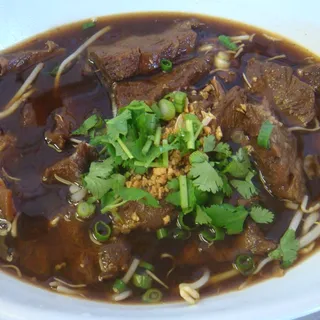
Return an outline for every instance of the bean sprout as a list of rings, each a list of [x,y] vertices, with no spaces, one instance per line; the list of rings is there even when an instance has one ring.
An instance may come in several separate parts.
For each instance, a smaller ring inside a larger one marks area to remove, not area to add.
[[[261,261],[260,262],[257,267],[253,274],[255,275],[256,274],[260,272],[265,265],[266,265],[273,260],[272,258],[268,257],[267,257]]]
[[[301,208],[302,212],[307,213],[311,213],[318,210],[320,207],[320,202],[319,202],[313,206],[312,206],[307,209],[307,206],[309,198],[306,194],[306,197],[305,195],[301,204]]]
[[[102,29],[93,35],[86,41],[72,54],[65,59],[60,65],[55,78],[55,82],[54,85],[56,89],[60,86],[59,85],[61,75],[66,67],[75,59],[89,46],[94,42],[100,37],[107,32],[110,31],[111,27],[107,26]]]
[[[267,59],[267,61],[270,61],[268,62],[278,59],[282,59],[286,58],[286,55],[284,54],[280,54],[282,55],[277,55]]]
[[[243,78],[247,85],[248,85],[249,89],[253,88],[252,87],[252,86],[246,76],[244,72],[242,75],[243,75]]]
[[[314,228],[305,235],[303,236],[299,239],[299,248],[301,249],[307,246],[318,238],[320,237],[320,225],[316,225]]]
[[[269,40],[276,42],[277,41],[281,41],[281,39],[273,37],[267,34],[263,33],[262,35]]]
[[[295,214],[288,228],[289,229],[293,229],[291,230],[296,231],[299,226],[302,219],[303,214],[299,209]]]
[[[122,279],[122,280],[124,283],[128,283],[132,277],[136,270],[140,262],[140,259],[134,258],[134,259],[131,264],[127,272]]]
[[[190,304],[195,304],[197,300],[199,300],[200,296],[199,292],[197,290],[204,286],[209,281],[210,277],[210,273],[208,269],[206,269],[203,274],[201,278],[196,281],[192,283],[183,283],[179,284],[179,292],[181,297]]]
[[[123,292],[112,296],[112,300],[117,302],[120,301],[127,299],[128,297],[132,295],[132,290],[128,290]]]
[[[311,132],[315,132],[319,130],[320,130],[319,120],[316,117],[315,120],[315,127],[313,128],[307,128],[299,126],[292,127],[288,128],[288,131],[292,132],[295,131],[300,131]]]
[[[20,218],[20,213],[17,213],[12,223],[11,228],[11,236],[14,238],[16,238],[18,234],[17,226],[18,220],[19,216]]]
[[[72,186],[70,185],[76,185],[76,184],[65,179],[61,177],[56,174],[54,174],[55,179],[60,182],[66,185]]]
[[[5,171],[4,167],[2,167],[2,171],[4,176],[7,180],[17,181],[21,181],[21,179],[19,178],[14,177],[8,174],[6,170]]]
[[[1,265],[0,263],[0,268],[6,268],[15,270],[17,274],[17,276],[21,278],[22,276],[22,274],[20,270],[17,266],[9,264],[3,264]]]
[[[86,284],[71,284],[56,277],[52,278],[57,282],[58,282],[67,286],[71,288],[82,288],[86,287]]]
[[[313,212],[306,218],[303,225],[301,234],[304,235],[308,233],[313,225],[316,223],[319,218],[319,213],[317,212]]]

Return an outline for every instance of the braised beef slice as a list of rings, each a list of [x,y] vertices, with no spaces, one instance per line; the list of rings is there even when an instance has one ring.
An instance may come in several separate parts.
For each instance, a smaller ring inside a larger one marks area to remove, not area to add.
[[[6,186],[4,182],[0,177],[0,217],[12,222],[16,214],[16,210],[13,202],[12,191],[6,187]]]
[[[21,126],[24,127],[36,126],[37,124],[36,112],[35,111],[31,103],[26,103],[21,110],[21,116],[20,118]]]
[[[65,108],[64,107],[60,113],[56,113],[54,117],[55,121],[55,127],[51,130],[46,131],[45,136],[46,141],[51,145],[60,150],[64,149],[66,143],[69,138],[70,134],[70,133],[75,126],[75,120],[71,114],[67,112]]]
[[[45,170],[43,177],[43,182],[50,184],[59,182],[55,179],[55,175],[71,182],[75,182],[79,180],[82,174],[88,171],[91,162],[97,159],[97,153],[92,147],[85,143],[80,143],[77,147],[76,151],[70,156],[66,158],[61,160]]]
[[[0,152],[2,152],[6,150],[8,148],[14,145],[16,141],[16,138],[12,135],[9,133],[4,133],[0,128]]]
[[[182,253],[177,259],[178,265],[182,264],[195,265],[205,263],[208,259],[212,259],[218,262],[234,262],[238,254],[245,254],[264,255],[273,250],[278,246],[273,241],[266,239],[256,223],[251,220],[247,220],[245,227],[244,232],[238,235],[230,237],[225,241],[218,241],[209,246],[204,243],[194,239],[185,246]]]
[[[188,61],[174,67],[171,73],[160,73],[145,80],[121,82],[117,84],[114,90],[115,100],[118,107],[127,106],[132,100],[143,100],[150,104],[158,100],[168,93],[177,90],[185,89],[191,85],[196,83],[211,70],[213,63],[212,56],[203,56]]]
[[[291,67],[279,65],[273,62],[262,62],[255,59],[250,59],[247,66],[246,75],[252,87],[250,91],[264,95],[282,111],[286,116],[290,117],[290,120],[294,120],[299,124],[305,126],[315,117],[315,97],[313,88],[306,83],[301,81],[294,75]]]
[[[308,154],[304,159],[303,164],[305,172],[307,176],[310,180],[315,179],[320,177],[320,155],[314,155]]]
[[[114,219],[114,230],[123,233],[128,233],[132,230],[138,228],[142,229],[147,231],[156,230],[166,225],[172,221],[177,218],[177,212],[175,207],[163,201],[160,201],[160,206],[162,207],[156,208],[147,206],[138,202],[130,201],[124,205],[119,208],[117,213]]]
[[[311,64],[304,67],[299,68],[297,71],[297,75],[302,81],[307,83],[309,85],[319,94],[320,92],[320,63],[314,63],[316,64]]]
[[[306,192],[305,181],[303,170],[302,162],[298,155],[297,144],[295,136],[289,131],[285,127],[276,117],[269,103],[266,99],[260,104],[255,104],[247,103],[244,90],[238,87],[233,87],[227,94],[220,107],[220,113],[217,118],[224,134],[230,135],[234,129],[241,129],[248,138],[241,142],[244,145],[251,145],[253,148],[253,156],[265,180],[268,187],[274,195],[282,199],[287,199],[299,203],[302,199]],[[261,126],[267,120],[273,124],[273,129],[270,138],[270,148],[266,149],[257,145],[257,139]]]
[[[108,279],[113,277],[120,273],[125,271],[128,269],[131,258],[131,250],[130,246],[124,238],[119,237],[109,242],[100,249],[99,255],[100,267],[102,272],[101,275],[104,279]]]
[[[177,24],[161,33],[142,36],[133,36],[109,45],[95,46],[89,47],[88,52],[89,57],[103,73],[104,77],[110,82],[122,80],[138,74],[147,74],[159,68],[161,59],[167,59],[174,61],[178,59],[182,56],[192,52],[195,48],[197,35],[192,29],[192,24],[188,22]]]
[[[64,52],[65,50],[61,48],[55,43],[52,41],[47,41],[45,44],[45,49],[41,50],[23,51],[17,53],[5,55],[0,56],[0,76],[2,76],[9,72],[20,72],[27,68],[40,62],[42,62]]]

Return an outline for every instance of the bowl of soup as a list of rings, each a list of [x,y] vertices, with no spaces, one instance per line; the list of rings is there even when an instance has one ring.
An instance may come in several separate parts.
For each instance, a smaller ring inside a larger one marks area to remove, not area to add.
[[[79,6],[75,1],[39,4],[34,0],[12,12],[13,3],[4,4],[1,11],[0,50],[0,279],[2,286],[0,319],[55,319],[59,317],[71,319],[173,318],[217,317],[221,319],[291,319],[319,310],[319,283],[316,266],[319,262],[320,174],[319,119],[320,65],[317,54],[320,48],[315,38],[320,28],[315,9],[301,8],[290,2],[269,2],[267,6],[255,5],[250,1],[209,2],[205,1],[164,1],[158,4],[121,2],[107,5],[101,1],[92,1],[89,6]]]

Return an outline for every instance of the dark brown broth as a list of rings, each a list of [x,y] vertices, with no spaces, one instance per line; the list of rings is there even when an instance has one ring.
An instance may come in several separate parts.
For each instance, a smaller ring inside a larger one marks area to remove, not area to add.
[[[112,25],[112,30],[100,38],[96,43],[113,43],[132,34],[141,35],[159,32],[176,21],[194,18],[194,16],[181,14],[156,14],[138,14],[99,18],[96,27],[83,31],[80,23],[58,28],[37,36],[31,40],[15,47],[11,51],[42,48],[45,41],[49,39],[67,49],[65,54],[46,61],[44,69],[36,81],[37,92],[29,100],[37,114],[37,126],[25,128],[20,126],[21,109],[0,123],[1,130],[17,137],[17,145],[13,152],[2,157],[0,165],[12,176],[20,178],[21,182],[9,182],[9,187],[13,190],[16,209],[23,214],[19,221],[19,239],[8,238],[7,245],[17,249],[21,243],[32,246],[35,240],[39,239],[51,250],[58,252],[64,244],[58,233],[48,229],[48,221],[58,214],[66,214],[73,211],[67,200],[68,188],[61,185],[45,186],[41,181],[43,171],[49,166],[72,153],[74,147],[70,144],[61,154],[49,148],[44,139],[44,132],[53,126],[53,111],[65,105],[76,117],[77,125],[80,125],[87,116],[96,111],[107,117],[111,117],[111,103],[106,91],[94,75],[83,75],[82,70],[86,60],[84,54],[67,74],[62,75],[60,97],[55,97],[52,90],[54,78],[48,73],[89,37],[105,25]],[[181,252],[186,242],[174,240],[158,241],[154,233],[147,233],[134,230],[128,237],[133,249],[133,254],[155,265],[155,273],[173,289],[165,292],[164,301],[176,300],[179,296],[177,285],[182,282],[191,282],[201,275],[201,266],[178,266],[167,279],[166,275],[173,265],[170,259],[160,259],[161,253],[168,253],[174,256]],[[262,36],[263,31],[246,25],[204,16],[196,16],[205,26],[199,34],[200,40],[214,37],[220,34],[238,35],[242,33],[257,34],[252,44],[246,48],[246,53],[241,57],[244,63],[252,56],[272,57],[283,53],[287,54],[287,59],[278,61],[294,68],[305,63],[304,58],[312,55],[297,45],[286,41],[272,42]],[[283,203],[273,198],[267,192],[261,191],[265,206],[276,213],[276,220],[273,225],[264,228],[268,237],[277,241],[286,229],[293,213],[284,209]],[[11,74],[0,80],[0,94],[2,107],[13,96],[29,73],[30,69],[18,76]],[[320,154],[319,133],[298,134],[301,145],[301,154]],[[113,280],[88,287],[86,297],[104,300],[110,295]],[[229,281],[223,282],[217,286],[206,288],[202,293],[213,294],[236,288],[245,280],[241,275]],[[213,274],[232,269],[231,263],[219,263],[207,260],[206,265]],[[36,276],[38,285],[48,288],[48,280],[25,270],[23,264],[17,264],[27,281]],[[82,230],[88,230],[91,222],[82,222],[72,219],[69,223],[72,229],[82,223]],[[310,185],[313,199],[318,197],[319,181]],[[272,274],[272,265],[263,274],[255,278],[253,282],[267,278]],[[137,294],[130,301],[140,301],[141,292],[135,288]],[[246,64],[242,63],[237,70],[241,74]],[[67,280],[70,269],[61,275]],[[238,84],[243,85],[242,78]],[[53,269],[56,261],[52,261]],[[225,88],[229,89],[235,83]]]

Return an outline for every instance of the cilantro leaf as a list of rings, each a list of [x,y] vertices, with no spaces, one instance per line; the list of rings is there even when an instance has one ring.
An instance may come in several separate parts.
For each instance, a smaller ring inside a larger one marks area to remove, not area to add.
[[[229,235],[238,234],[242,232],[244,223],[246,218],[248,214],[247,210],[242,206],[235,207],[229,204],[223,204],[219,205],[213,205],[210,207],[204,209],[207,214],[212,220],[212,224],[218,227],[222,227],[226,229]]]
[[[87,175],[84,179],[86,189],[90,191],[92,195],[98,199],[99,199],[112,188],[112,180],[110,179],[105,179],[90,175]]]
[[[179,207],[180,205],[180,193],[178,190],[177,192],[173,192],[168,194],[165,199],[167,202],[173,204],[175,206]]]
[[[207,162],[204,162],[200,163],[192,163],[192,167],[190,171],[190,175],[194,178],[193,182],[194,186],[198,187],[201,191],[211,191],[209,192],[215,193],[219,191],[223,186],[223,182],[217,171]]]
[[[227,196],[230,197],[232,195],[233,191],[229,183],[227,178],[225,174],[220,173],[220,176],[223,182],[222,189],[223,193]]]
[[[253,196],[258,194],[258,191],[255,186],[251,181],[254,175],[255,174],[250,171],[247,175],[245,181],[239,180],[231,180],[230,182],[233,187],[240,193],[242,197],[246,199],[250,199]]]
[[[149,206],[154,207],[160,207],[158,201],[148,192],[141,189],[135,188],[121,188],[116,192],[123,200],[128,201],[138,201]]]
[[[203,225],[210,225],[212,223],[211,219],[202,208],[198,205],[196,207],[196,216],[195,220],[196,224]]]
[[[209,160],[209,157],[204,153],[200,151],[196,151],[194,152],[189,156],[189,160],[191,164],[196,163],[201,163]]]
[[[218,153],[223,155],[225,159],[226,158],[227,158],[231,156],[232,154],[232,152],[230,148],[230,145],[226,143],[221,142],[219,143],[218,143],[216,147],[215,146],[214,151]]]
[[[175,190],[175,191],[179,190],[179,182],[177,178],[175,178],[171,180],[167,183],[167,187],[171,190]]]
[[[106,178],[110,175],[114,168],[113,163],[114,165],[114,160],[111,158],[109,158],[101,162],[92,162],[90,166],[89,173],[91,175],[102,178]]]
[[[203,151],[206,152],[212,152],[214,150],[216,141],[215,142],[215,137],[212,135],[211,135],[204,137]]]
[[[102,123],[102,119],[97,115],[95,114],[86,119],[78,129],[72,132],[72,135],[88,135],[89,131],[89,130],[93,129],[96,125]]]
[[[126,106],[119,109],[119,113],[123,113],[126,110],[136,111],[139,110],[147,112],[152,112],[152,110],[144,101],[134,100],[130,102],[130,104]]]
[[[131,119],[131,113],[129,110],[125,110],[120,114],[116,117],[110,120],[106,121],[107,126],[108,130],[108,137],[113,140],[117,140],[118,139],[120,134],[125,136],[126,134],[127,136],[128,128],[128,120]]]
[[[245,178],[249,172],[251,165],[249,157],[247,152],[244,148],[240,148],[236,154],[236,155],[232,156],[232,161],[228,164],[224,170],[225,173],[230,173],[233,177],[240,178]]]
[[[288,229],[282,237],[280,241],[279,247],[275,250],[269,253],[269,257],[270,257],[276,260],[282,260],[282,265],[285,269],[286,268],[292,265],[295,260],[297,259],[297,255],[299,248],[299,242],[296,238],[295,235],[295,231],[291,229]]]
[[[249,213],[251,217],[255,222],[260,223],[266,224],[272,222],[274,218],[274,214],[270,211],[267,209],[263,208],[259,206],[255,206],[251,208],[250,213]]]

